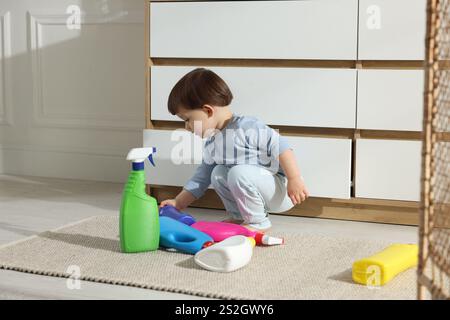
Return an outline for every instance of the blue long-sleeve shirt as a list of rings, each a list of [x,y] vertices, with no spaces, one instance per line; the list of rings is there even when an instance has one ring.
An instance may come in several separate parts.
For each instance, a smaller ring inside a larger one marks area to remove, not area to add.
[[[217,164],[225,165],[230,167],[240,164],[250,164],[264,167],[273,173],[278,173],[284,175],[283,170],[279,164],[278,156],[286,150],[291,149],[286,138],[282,136],[275,130],[271,128],[261,121],[254,117],[238,115],[234,113],[228,124],[223,129],[206,139],[203,150],[203,157],[202,162],[197,168],[194,174],[184,186],[184,189],[192,193],[196,198],[200,198],[205,192],[211,183],[211,175],[212,171]]]

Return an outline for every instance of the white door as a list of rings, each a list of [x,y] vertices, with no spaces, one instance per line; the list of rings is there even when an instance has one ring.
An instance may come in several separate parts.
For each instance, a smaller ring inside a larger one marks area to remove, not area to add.
[[[129,149],[142,145],[141,131],[145,124],[143,113],[145,90],[143,75],[144,4],[142,0],[95,1],[89,0],[0,0],[0,173],[111,181],[125,181],[129,170],[126,155]]]

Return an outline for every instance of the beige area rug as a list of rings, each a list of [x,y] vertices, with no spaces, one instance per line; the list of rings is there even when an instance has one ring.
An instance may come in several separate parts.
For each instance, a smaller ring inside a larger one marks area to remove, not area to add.
[[[68,268],[74,265],[79,266],[82,280],[130,286],[216,298],[231,299],[416,299],[416,270],[412,269],[405,271],[384,287],[375,289],[353,283],[351,277],[351,266],[353,261],[370,255],[386,247],[390,243],[380,242],[359,241],[352,239],[293,234],[285,234],[286,245],[270,247],[256,247],[250,264],[244,268],[231,273],[216,273],[204,270],[196,265],[191,255],[160,250],[152,252],[135,254],[121,254],[118,235],[118,217],[104,216],[97,216],[51,231],[45,232],[0,248],[0,268],[50,276],[69,277]]]

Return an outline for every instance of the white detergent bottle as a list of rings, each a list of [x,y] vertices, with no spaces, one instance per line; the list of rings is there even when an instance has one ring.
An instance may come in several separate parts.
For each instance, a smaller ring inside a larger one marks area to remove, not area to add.
[[[218,243],[216,243],[196,253],[193,260],[201,267],[208,270],[218,272],[232,272],[245,266],[250,262],[255,244],[255,240],[251,237],[246,237],[241,235],[237,235],[228,238]]]

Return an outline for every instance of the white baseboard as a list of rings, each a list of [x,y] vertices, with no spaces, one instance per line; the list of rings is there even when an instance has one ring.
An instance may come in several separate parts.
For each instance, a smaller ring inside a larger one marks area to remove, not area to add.
[[[0,145],[0,174],[24,175],[48,177],[87,180],[115,182],[126,182],[130,164],[126,159],[126,151],[108,150],[75,149],[67,150],[61,148],[34,146]]]

